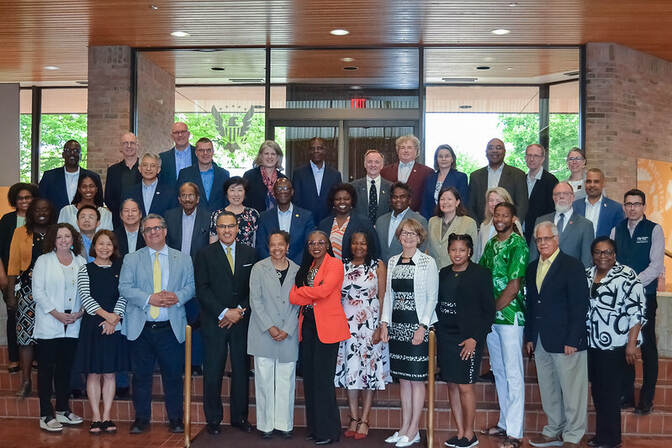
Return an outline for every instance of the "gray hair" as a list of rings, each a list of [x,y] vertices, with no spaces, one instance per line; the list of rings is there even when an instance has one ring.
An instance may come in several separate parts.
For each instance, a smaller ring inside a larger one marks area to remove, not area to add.
[[[553,236],[558,237],[559,233],[557,226],[551,221],[544,221],[537,223],[534,228],[533,234],[536,239],[537,231],[540,229],[544,227],[550,227]]]
[[[161,167],[161,161],[160,155],[154,152],[144,152],[140,158],[140,164],[146,157],[153,158],[157,163],[158,167]]]
[[[140,233],[144,233],[144,228],[147,220],[152,219],[159,219],[161,222],[161,227],[166,228],[167,228],[167,224],[163,216],[154,213],[150,213],[142,219],[140,227]]]

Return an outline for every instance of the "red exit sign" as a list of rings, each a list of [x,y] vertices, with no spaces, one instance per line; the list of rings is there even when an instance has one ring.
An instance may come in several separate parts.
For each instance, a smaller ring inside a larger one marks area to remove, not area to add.
[[[366,108],[366,99],[364,98],[352,98],[351,101],[351,108],[355,109]]]

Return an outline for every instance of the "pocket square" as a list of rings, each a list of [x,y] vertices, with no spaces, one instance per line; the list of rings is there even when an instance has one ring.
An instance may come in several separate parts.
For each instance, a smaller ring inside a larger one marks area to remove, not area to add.
[[[249,264],[244,264],[243,267],[248,267],[253,265],[253,263],[247,263]]]

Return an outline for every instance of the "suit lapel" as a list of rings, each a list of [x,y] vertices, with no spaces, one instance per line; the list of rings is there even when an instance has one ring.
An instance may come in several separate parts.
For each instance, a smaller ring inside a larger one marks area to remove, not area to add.
[[[233,280],[233,273],[231,270],[229,262],[224,249],[221,244],[221,242],[217,241],[216,252],[219,264],[224,265],[224,270],[229,277]],[[236,256],[236,260],[239,258]],[[234,261],[234,265],[237,263]]]
[[[542,289],[543,291],[545,285],[547,284],[547,280],[552,277],[559,268],[559,262],[560,254],[558,254],[553,262],[549,268],[542,282],[540,290],[538,292],[540,296],[541,294]],[[535,272],[536,274],[536,269]]]

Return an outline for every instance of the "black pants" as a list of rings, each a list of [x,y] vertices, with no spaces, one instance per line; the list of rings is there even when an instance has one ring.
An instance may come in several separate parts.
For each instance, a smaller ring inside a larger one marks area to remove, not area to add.
[[[250,361],[247,351],[247,329],[250,318],[246,317],[229,329],[215,329],[209,328],[203,332],[205,347],[204,353],[203,376],[204,411],[207,424],[220,424],[223,418],[223,412],[221,396],[222,380],[224,374],[228,352],[230,349],[231,375],[230,398],[230,418],[232,424],[238,424],[248,420],[249,386],[249,375]]]
[[[302,332],[303,377],[308,433],[313,435],[317,439],[330,439],[338,440],[341,429],[340,415],[337,403],[334,382],[339,343],[326,344],[319,341],[313,311],[304,312]]]
[[[654,396],[658,373],[658,355],[655,330],[655,323],[657,307],[657,303],[656,294],[647,294],[645,314],[647,321],[641,330],[643,341],[641,348],[641,353],[643,368],[643,381],[640,393],[639,402],[639,406],[646,407],[652,405]],[[634,403],[635,365],[628,365],[624,377],[622,398],[623,402]]]
[[[588,349],[588,371],[591,384],[591,392],[596,412],[596,438],[600,445],[616,446],[621,443],[621,420],[620,393],[627,364],[625,360],[625,347],[620,347],[614,350]]]
[[[54,417],[54,409],[51,402],[52,384],[55,390],[56,400],[56,411],[69,411],[69,401],[71,372],[78,340],[74,338],[57,338],[53,339],[38,339],[37,342],[40,348],[38,352],[38,391],[40,403],[40,417]]]

